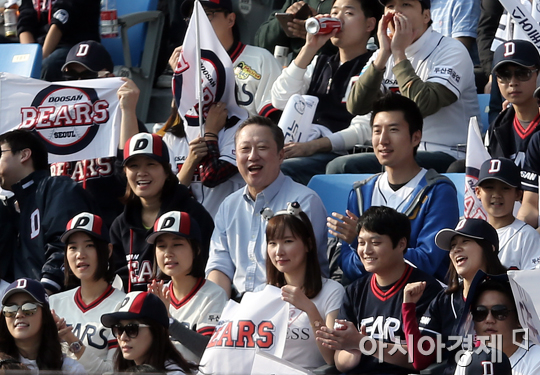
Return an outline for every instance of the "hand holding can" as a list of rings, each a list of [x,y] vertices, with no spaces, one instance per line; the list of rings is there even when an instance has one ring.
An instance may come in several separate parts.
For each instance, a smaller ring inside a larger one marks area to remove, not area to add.
[[[341,30],[342,24],[340,19],[332,17],[324,17],[318,18],[312,17],[307,19],[305,23],[305,27],[307,32],[314,35],[321,34],[327,34],[331,33],[334,29],[338,29],[338,33]]]

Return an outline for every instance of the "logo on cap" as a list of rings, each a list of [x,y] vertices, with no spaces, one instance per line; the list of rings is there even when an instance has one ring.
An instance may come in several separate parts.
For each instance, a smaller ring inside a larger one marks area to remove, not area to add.
[[[490,167],[488,171],[488,173],[492,174],[495,173],[499,172],[501,168],[501,161],[497,159],[493,159],[491,160],[490,161]]]
[[[465,219],[464,219],[460,221],[457,225],[455,229],[456,230],[461,230],[465,225],[467,220]]]
[[[515,43],[513,42],[508,42],[504,44],[505,48],[505,52],[503,55],[504,57],[508,57],[514,55],[515,53]]]

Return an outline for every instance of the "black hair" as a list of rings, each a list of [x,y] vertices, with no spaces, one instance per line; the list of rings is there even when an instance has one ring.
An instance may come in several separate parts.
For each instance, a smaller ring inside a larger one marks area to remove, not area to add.
[[[236,131],[235,136],[235,143],[236,145],[238,135],[245,126],[252,125],[257,125],[264,126],[268,127],[271,131],[274,139],[277,145],[277,151],[279,152],[283,149],[284,145],[284,136],[283,132],[270,118],[259,116],[252,116],[247,119],[240,125]]]
[[[485,273],[492,275],[506,274],[507,270],[501,263],[498,257],[498,252],[494,250],[494,244],[484,239],[478,239],[467,237],[479,244],[482,249],[484,264],[485,262]],[[445,291],[446,294],[451,294],[458,291],[461,287],[460,278],[452,262],[450,263],[446,278],[448,281],[448,285]]]
[[[271,218],[268,223],[266,230],[266,239],[267,243],[272,240],[284,238],[287,227],[294,237],[302,241],[307,248],[306,263],[306,268],[303,289],[306,296],[311,299],[317,296],[322,288],[322,279],[318,257],[318,253],[315,235],[310,219],[304,212],[300,212],[298,217],[288,214],[278,215]],[[266,256],[266,268],[268,284],[280,287],[287,285],[284,274],[277,269],[272,262],[269,256]]]
[[[380,112],[398,111],[403,113],[403,117],[408,125],[411,138],[415,132],[419,131],[422,132],[423,128],[423,117],[418,107],[414,101],[402,95],[392,92],[388,92],[373,103],[373,109],[370,121],[370,126],[373,127],[375,116]],[[419,146],[415,146],[413,155],[415,155]]]
[[[399,241],[405,238],[406,240],[406,246],[403,254],[407,251],[409,244],[411,232],[411,226],[410,221],[406,215],[397,211],[392,208],[384,206],[372,206],[366,210],[360,218],[357,224],[357,234],[362,229],[370,232],[389,236],[392,242],[393,248],[397,248]]]
[[[141,319],[140,322],[148,325],[152,336],[152,344],[149,348],[148,356],[145,363],[152,366],[159,371],[166,371],[165,363],[170,361],[177,365],[187,374],[192,373],[198,369],[198,366],[191,362],[188,362],[176,348],[170,339],[168,330],[162,325],[152,319]],[[120,346],[118,347],[114,355],[114,369],[118,372],[123,372],[136,365],[134,361],[124,359]]]
[[[96,270],[94,274],[94,280],[97,281],[103,279],[110,284],[115,279],[115,272],[113,258],[112,254],[109,253],[109,245],[107,242],[97,238],[86,232],[82,231],[81,232],[86,234],[93,242],[96,249],[97,259],[98,262]],[[69,265],[67,257],[67,249],[69,238],[67,239],[64,254],[64,269],[65,285],[69,290],[73,287],[80,286],[80,280],[74,274]]]
[[[25,149],[31,149],[31,157],[34,170],[49,170],[48,157],[48,152],[45,144],[38,136],[35,132],[23,129],[16,129],[0,135],[0,144],[7,143],[10,147],[12,153],[15,154]]]

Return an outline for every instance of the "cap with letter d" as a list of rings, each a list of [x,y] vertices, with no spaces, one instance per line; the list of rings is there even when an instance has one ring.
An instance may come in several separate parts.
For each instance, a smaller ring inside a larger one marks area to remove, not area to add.
[[[201,241],[201,232],[198,224],[187,212],[171,211],[164,214],[157,219],[154,226],[154,232],[147,237],[146,241],[151,244],[154,244],[159,236],[167,233],[172,234],[186,238],[194,239],[200,243]]]
[[[141,155],[149,157],[164,165],[170,163],[168,150],[167,146],[161,137],[157,134],[143,133],[138,133],[126,141],[123,154],[124,158],[123,165],[127,163],[130,158]]]

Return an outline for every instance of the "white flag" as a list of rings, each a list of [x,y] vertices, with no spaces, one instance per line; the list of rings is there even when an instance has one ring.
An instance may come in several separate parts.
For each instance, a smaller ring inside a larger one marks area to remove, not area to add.
[[[532,15],[529,10],[530,4],[527,0],[522,3],[520,0],[500,0],[500,1],[514,21],[516,26],[520,29],[519,31],[515,30],[514,35],[512,39],[525,39],[525,37],[535,45],[540,51],[540,26],[538,22],[538,18],[540,10],[537,8],[539,4],[537,0],[533,1]]]
[[[197,13],[194,9],[185,37],[181,54],[173,76],[172,90],[180,115],[188,126],[199,126],[199,112],[206,118],[211,104],[218,102],[227,102],[228,118],[242,120],[247,118],[248,114],[246,110],[239,107],[236,102],[235,91],[235,78],[231,59],[219,41],[200,3],[196,0],[195,5],[199,8]],[[197,95],[199,85],[197,81],[197,68],[201,69],[202,91],[202,112],[198,108],[199,99]],[[197,60],[196,31],[197,20],[199,25],[200,35],[201,61]],[[239,121],[231,121],[232,126]],[[199,19],[194,16],[198,13]]]
[[[16,129],[27,129],[33,131],[45,142],[49,155],[49,163],[64,162],[116,156],[119,138],[120,122],[120,112],[116,90],[124,83],[120,78],[115,78],[62,82],[49,82],[0,72],[0,134]]]
[[[467,144],[466,159],[465,193],[464,196],[464,218],[478,218],[487,220],[487,215],[482,206],[481,202],[476,196],[474,188],[478,180],[481,165],[486,160],[491,158],[489,154],[483,145],[476,117],[471,117],[469,124]]]

